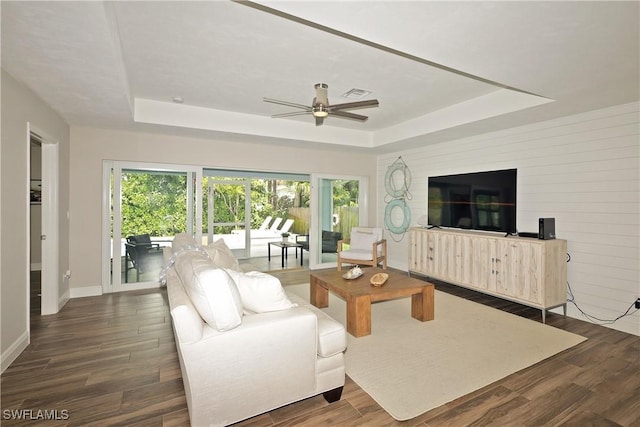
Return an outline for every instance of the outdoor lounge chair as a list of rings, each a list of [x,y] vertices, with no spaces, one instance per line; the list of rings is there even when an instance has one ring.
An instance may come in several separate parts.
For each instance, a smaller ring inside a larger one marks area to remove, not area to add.
[[[282,221],[282,218],[278,217],[277,217],[271,225],[271,227],[267,230],[269,231],[276,235],[278,234],[278,227]]]
[[[272,220],[272,216],[267,216],[262,223],[259,228],[255,229],[251,229],[252,236],[256,236],[261,233],[269,232],[269,224]],[[238,230],[232,230],[231,233],[236,235],[245,233],[245,229],[236,229]]]
[[[267,230],[272,219],[272,216],[267,216],[261,225],[257,230],[261,231],[266,230]]]
[[[136,269],[136,282],[139,281],[139,274],[152,270],[155,266],[160,267],[162,262],[163,253],[159,243],[152,243],[149,234],[128,236],[125,245],[125,283],[128,283],[128,271],[132,269]]]
[[[276,233],[277,235],[281,235],[283,233],[289,232],[294,222],[294,220],[292,219],[287,219],[283,225]]]
[[[322,253],[337,253],[338,241],[342,240],[342,233],[323,230],[322,233],[322,249],[321,247]],[[296,236],[296,243],[302,244],[302,249],[309,251],[310,237],[308,234]]]
[[[266,238],[271,239],[280,237],[283,232],[289,232],[294,221],[293,219],[287,219],[279,230],[278,227],[282,221],[282,218],[278,217],[274,221],[269,229],[265,230],[251,230],[251,238],[254,239]]]

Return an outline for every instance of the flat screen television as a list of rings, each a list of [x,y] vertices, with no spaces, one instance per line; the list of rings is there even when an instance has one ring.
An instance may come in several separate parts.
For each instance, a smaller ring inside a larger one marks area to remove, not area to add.
[[[516,207],[517,169],[491,171],[428,177],[428,222],[431,227],[444,227],[501,232],[512,234],[516,234]]]

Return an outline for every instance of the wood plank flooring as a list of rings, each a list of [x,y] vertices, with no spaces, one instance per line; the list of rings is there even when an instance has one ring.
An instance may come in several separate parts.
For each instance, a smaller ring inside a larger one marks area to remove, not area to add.
[[[57,314],[49,316],[32,315],[31,344],[1,377],[1,425],[92,426],[122,425],[133,426],[186,426],[189,420],[165,291],[151,290],[73,299]],[[640,426],[640,337],[550,313],[546,321],[550,325],[586,336],[588,341],[497,382],[406,422],[396,422],[348,377],[341,401],[328,405],[320,395],[241,422],[238,426],[469,426]],[[437,283],[438,289],[540,322],[540,311],[453,286]],[[299,269],[272,271],[286,285],[308,281],[308,270]],[[21,421],[10,419],[12,414],[36,417],[44,411],[58,416],[58,420],[44,422],[40,419]]]

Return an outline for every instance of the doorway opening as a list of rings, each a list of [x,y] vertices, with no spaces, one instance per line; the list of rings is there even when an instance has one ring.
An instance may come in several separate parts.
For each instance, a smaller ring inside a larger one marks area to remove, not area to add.
[[[58,277],[59,267],[59,218],[58,171],[59,147],[57,142],[28,123],[27,125],[29,166],[27,176],[29,183],[29,225],[26,238],[28,242],[29,258],[28,269],[27,298],[29,302],[27,313],[35,310],[31,310],[31,273],[39,274],[40,292],[33,292],[39,300],[34,301],[35,306],[40,305],[40,314],[44,315],[57,313],[64,302],[59,300],[60,288]],[[34,287],[39,285],[36,279]]]
[[[42,247],[41,243],[42,227],[42,139],[31,131],[29,139],[30,162],[29,176],[30,180],[29,195],[30,200],[29,211],[29,234],[30,248],[29,271],[29,286],[30,316],[41,315],[42,301],[42,284],[41,280],[42,258]]]

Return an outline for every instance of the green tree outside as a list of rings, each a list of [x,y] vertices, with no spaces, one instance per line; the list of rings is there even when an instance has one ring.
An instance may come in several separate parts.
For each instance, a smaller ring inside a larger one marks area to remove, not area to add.
[[[122,180],[122,236],[148,234],[154,237],[169,236],[186,231],[187,217],[187,174],[133,171],[123,171]],[[258,228],[267,216],[287,218],[289,209],[293,207],[309,207],[310,187],[309,182],[251,179],[251,228]],[[214,201],[215,223],[240,223],[245,216],[245,200],[244,187],[231,184],[216,184]],[[203,181],[203,231],[208,232],[208,215],[209,179],[221,181],[236,179],[217,177],[213,178],[205,177]],[[223,234],[230,233],[234,226],[216,227],[215,234]]]

